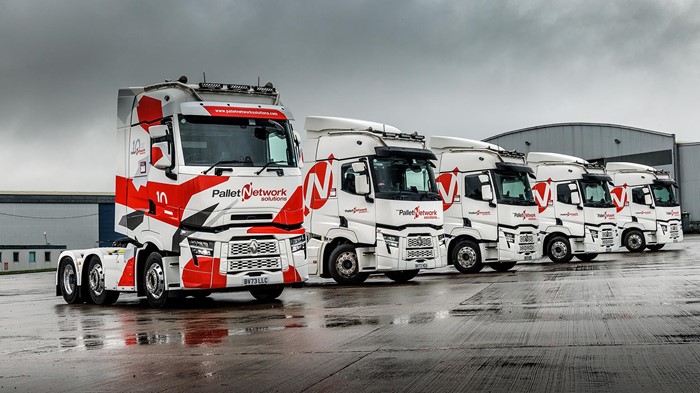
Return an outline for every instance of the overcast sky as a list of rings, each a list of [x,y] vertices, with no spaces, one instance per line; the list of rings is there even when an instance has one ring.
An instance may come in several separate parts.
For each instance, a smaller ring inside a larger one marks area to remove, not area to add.
[[[0,191],[69,191],[114,192],[116,101],[118,87],[141,86],[188,74],[190,81],[200,82],[204,70],[208,81],[250,83],[272,81],[281,92],[284,103],[294,112],[299,131],[307,114],[352,117],[387,123],[406,131],[418,131],[427,135],[452,135],[479,139],[510,130],[555,122],[605,122],[675,133],[680,141],[699,141],[700,95],[700,1],[659,0],[599,1],[403,1],[261,1],[68,1],[0,0]]]

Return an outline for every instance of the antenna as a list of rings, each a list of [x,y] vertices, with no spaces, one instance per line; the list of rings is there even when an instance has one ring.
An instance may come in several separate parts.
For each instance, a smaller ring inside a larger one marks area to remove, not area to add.
[[[206,74],[203,70],[203,82],[206,83]]]
[[[257,81],[257,85],[259,88],[260,84],[260,78],[258,75]]]

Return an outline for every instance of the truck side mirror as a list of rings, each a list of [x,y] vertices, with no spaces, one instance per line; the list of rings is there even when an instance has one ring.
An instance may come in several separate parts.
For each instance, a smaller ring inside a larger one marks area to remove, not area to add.
[[[157,142],[152,144],[151,151],[151,165],[159,169],[164,170],[170,168],[172,165],[172,159],[170,149],[170,144],[166,140],[161,142]]]
[[[357,174],[354,178],[355,192],[360,195],[369,195],[370,193],[369,180],[367,174]],[[355,165],[353,163],[353,171]]]
[[[652,206],[653,204],[652,198],[650,194],[649,193],[645,193],[644,196],[644,203],[649,206]]]
[[[367,170],[365,163],[361,162],[355,162],[351,164],[351,165],[353,172],[360,174],[365,174]]]
[[[301,145],[301,139],[300,135],[297,131],[293,131],[293,141],[295,152],[294,152],[296,156],[298,162],[300,166],[303,166],[303,151]]]
[[[148,130],[151,139],[154,139],[166,137],[168,134],[169,129],[167,125],[156,125],[154,126],[150,126]]]
[[[572,204],[579,206],[581,202],[579,193],[577,185],[573,183],[569,183],[568,186],[570,193],[571,197],[570,199]]]
[[[481,189],[482,200],[486,201],[490,201],[489,202],[493,200],[493,194],[491,189],[490,184],[482,184]]]

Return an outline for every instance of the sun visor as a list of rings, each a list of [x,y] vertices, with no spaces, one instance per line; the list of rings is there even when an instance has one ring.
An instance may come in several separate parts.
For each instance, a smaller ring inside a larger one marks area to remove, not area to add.
[[[519,173],[523,173],[534,174],[534,170],[529,166],[524,164],[507,162],[496,162],[496,171],[506,171]]]
[[[378,157],[394,157],[405,158],[437,160],[437,158],[431,150],[415,148],[404,147],[390,146],[380,146],[375,148],[375,152]]]

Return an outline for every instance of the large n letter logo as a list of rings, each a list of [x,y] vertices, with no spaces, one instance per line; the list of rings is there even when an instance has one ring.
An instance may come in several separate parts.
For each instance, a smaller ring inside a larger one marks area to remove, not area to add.
[[[538,206],[538,212],[541,213],[545,211],[549,205],[549,202],[552,198],[551,183],[552,181],[550,177],[546,182],[538,182],[532,187],[534,199]]]
[[[310,169],[305,178],[304,185],[304,198],[305,206],[311,209],[319,209],[325,204],[330,196],[333,185],[333,179],[332,166],[329,161],[322,161],[317,163]]]
[[[627,198],[627,192],[626,190],[627,186],[625,183],[623,186],[614,188],[610,191],[612,199],[612,201],[615,206],[618,213],[623,210],[628,203]]]
[[[439,194],[443,202],[443,211],[447,211],[455,202],[459,203],[460,199],[458,183],[458,167],[452,172],[444,173],[437,177],[436,180]]]

